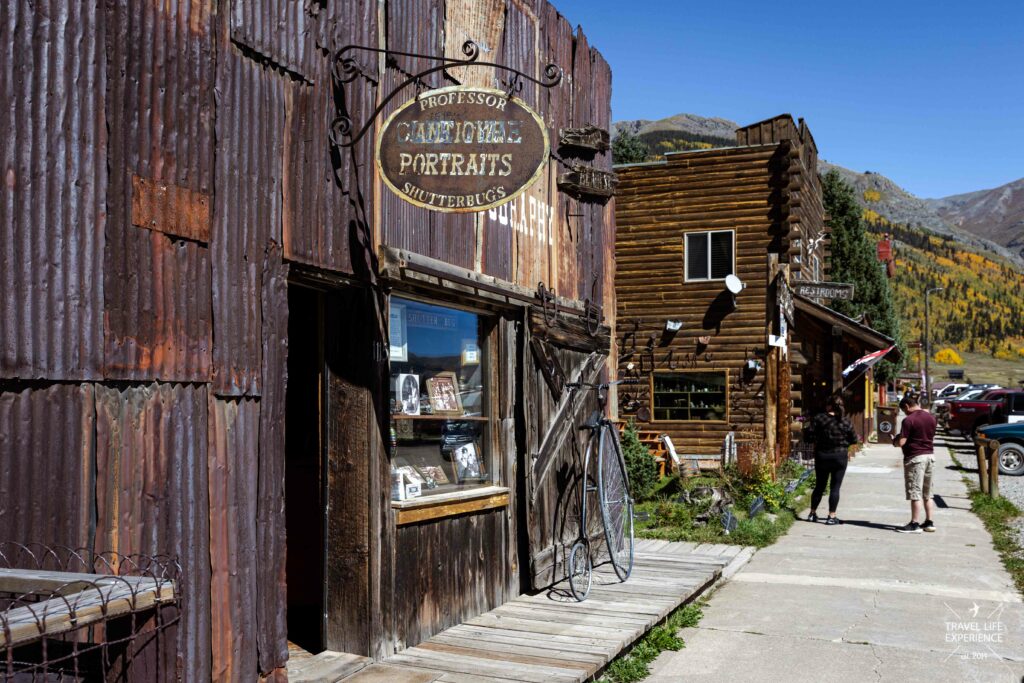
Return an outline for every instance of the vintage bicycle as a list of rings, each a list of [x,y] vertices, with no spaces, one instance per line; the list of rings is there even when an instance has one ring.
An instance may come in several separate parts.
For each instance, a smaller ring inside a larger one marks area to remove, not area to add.
[[[592,390],[597,392],[598,407],[581,427],[589,431],[583,463],[579,509],[579,537],[572,546],[569,556],[569,583],[572,596],[579,601],[585,600],[593,583],[594,555],[592,544],[594,535],[588,517],[590,512],[587,500],[595,495],[600,514],[607,554],[616,574],[622,582],[627,580],[632,570],[634,559],[634,502],[630,494],[628,476],[617,428],[604,414],[609,386],[625,383],[635,383],[635,380],[620,380],[601,384],[578,382],[564,385],[570,391]]]

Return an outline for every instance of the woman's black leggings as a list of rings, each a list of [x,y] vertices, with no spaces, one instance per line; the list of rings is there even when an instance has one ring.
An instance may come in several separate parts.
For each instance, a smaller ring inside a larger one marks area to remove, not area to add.
[[[831,477],[831,483],[829,493],[829,513],[836,512],[839,501],[842,482],[847,468],[848,460],[848,455],[845,449],[843,451],[815,454],[815,467],[816,481],[811,500],[811,510],[816,511],[822,499],[826,486]]]

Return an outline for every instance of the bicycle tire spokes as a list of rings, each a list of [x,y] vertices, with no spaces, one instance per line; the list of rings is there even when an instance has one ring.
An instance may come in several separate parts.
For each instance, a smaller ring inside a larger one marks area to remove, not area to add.
[[[592,562],[589,545],[585,540],[579,540],[571,547],[569,558],[569,566],[568,570],[570,591],[576,600],[582,602],[588,596],[592,583]]]
[[[599,492],[601,514],[607,546],[607,551],[616,573],[623,582],[631,573],[634,558],[633,515],[633,502],[629,492],[628,478],[622,453],[613,427],[609,424],[604,424],[600,433],[600,445]]]

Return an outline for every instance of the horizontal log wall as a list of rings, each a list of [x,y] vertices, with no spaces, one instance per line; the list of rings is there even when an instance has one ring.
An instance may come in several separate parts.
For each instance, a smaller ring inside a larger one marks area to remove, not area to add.
[[[741,371],[747,359],[764,359],[770,301],[768,255],[776,225],[778,167],[789,159],[781,145],[772,144],[671,155],[664,164],[620,167],[616,211],[616,250],[617,340],[619,356],[634,354],[619,361],[619,377],[641,374],[639,385],[619,388],[620,417],[636,419],[637,407],[651,408],[649,371],[728,370],[728,412],[725,421],[638,421],[638,428],[670,434],[679,453],[718,457],[725,436],[731,429],[741,433],[741,438],[763,438],[765,425],[765,370],[761,370],[747,383]],[[684,235],[689,231],[735,229],[735,273],[747,286],[736,298],[737,310],[726,310],[723,281],[684,283]],[[667,346],[660,345],[666,319],[682,321],[682,328]],[[698,337],[710,336],[707,348],[698,345]],[[635,398],[632,411],[625,403]],[[649,339],[655,346],[648,353]]]

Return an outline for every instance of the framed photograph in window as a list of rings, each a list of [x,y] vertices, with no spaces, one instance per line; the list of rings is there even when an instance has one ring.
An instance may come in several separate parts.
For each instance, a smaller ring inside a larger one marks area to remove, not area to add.
[[[459,391],[459,384],[455,372],[442,372],[426,380],[428,394],[432,411],[436,415],[447,415],[460,416],[464,413]]]
[[[396,396],[400,406],[400,413],[406,415],[420,415],[420,380],[418,375],[401,373],[396,376]]]
[[[480,481],[486,478],[485,468],[480,456],[475,442],[470,442],[456,447],[453,452],[453,467],[456,477],[458,483]]]

